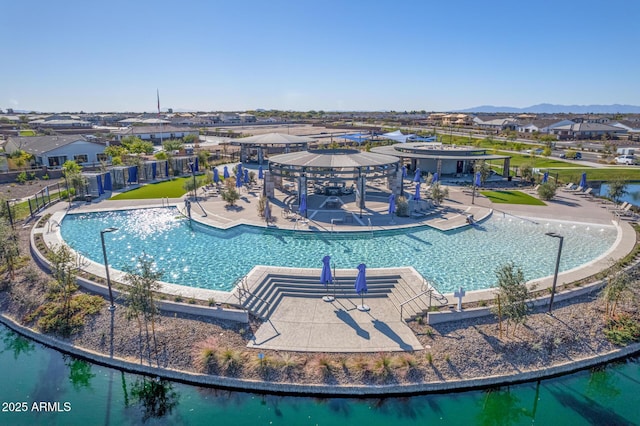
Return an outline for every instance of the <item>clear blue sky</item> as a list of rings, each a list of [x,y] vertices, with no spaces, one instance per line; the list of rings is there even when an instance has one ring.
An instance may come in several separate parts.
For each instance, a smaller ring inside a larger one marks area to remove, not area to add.
[[[488,104],[521,107],[542,103],[571,104],[640,104],[640,0],[541,0],[525,2],[504,0],[406,1],[230,1],[39,1],[3,1],[0,16],[1,61],[0,66],[0,107],[44,111],[155,111],[158,88],[162,108],[233,111],[261,108],[295,110],[450,110]]]

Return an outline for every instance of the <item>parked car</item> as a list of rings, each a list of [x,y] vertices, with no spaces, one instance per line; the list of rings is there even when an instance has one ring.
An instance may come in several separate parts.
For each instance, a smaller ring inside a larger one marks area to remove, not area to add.
[[[577,160],[581,160],[582,158],[582,154],[580,152],[576,152],[574,155],[573,159]],[[563,154],[560,154],[559,158],[565,159],[566,157],[566,153],[561,153]]]
[[[634,156],[632,155],[622,155],[615,158],[616,165],[617,164],[633,165],[636,164],[636,160]]]

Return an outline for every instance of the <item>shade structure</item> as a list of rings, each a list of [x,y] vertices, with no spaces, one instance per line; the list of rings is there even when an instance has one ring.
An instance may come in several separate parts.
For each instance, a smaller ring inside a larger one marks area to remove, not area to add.
[[[304,214],[306,218],[307,206],[307,201],[306,194],[303,193],[300,197],[299,212],[301,215]]]
[[[477,173],[476,171],[474,185],[479,187],[480,185],[481,187],[481,174],[479,170]]]
[[[262,165],[260,165],[258,171],[258,179],[264,179],[264,173]]]
[[[581,178],[579,185],[583,189],[587,187],[587,181],[586,172],[583,172]]]
[[[395,194],[392,193],[389,197],[389,202],[388,213],[391,215],[393,215],[395,211]]]
[[[418,201],[421,199],[420,194],[420,189],[421,185],[419,181],[416,185],[415,192],[414,197],[413,195],[413,200]]]
[[[432,181],[431,183],[434,184],[438,182],[439,180],[439,174],[440,173],[436,172],[433,174]]]
[[[271,215],[269,200],[267,199],[266,199],[263,212],[267,225],[268,225]]]
[[[543,175],[541,182],[542,183],[546,183],[548,182],[549,172],[545,172]]]
[[[356,278],[355,285],[355,290],[361,297],[361,305],[357,306],[358,310],[363,311],[368,311],[370,310],[369,306],[365,305],[363,299],[363,295],[367,292],[366,273],[366,266],[363,262],[362,264],[358,265],[357,270],[358,268],[358,274]]]
[[[218,184],[220,180],[219,175],[218,169],[214,167],[213,172],[213,179],[214,183]]]
[[[421,180],[421,172],[420,168],[417,168],[415,173],[413,181],[416,182],[420,182]]]
[[[225,165],[223,169],[223,175],[224,179],[228,179],[230,176],[228,169],[229,168]]]
[[[249,174],[248,168],[247,170],[245,167],[244,172],[244,184],[248,185],[250,181]]]

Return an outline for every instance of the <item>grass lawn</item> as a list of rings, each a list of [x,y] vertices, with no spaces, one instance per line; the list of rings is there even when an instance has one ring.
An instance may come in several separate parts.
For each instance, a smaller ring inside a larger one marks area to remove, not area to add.
[[[490,199],[494,203],[513,204],[536,205],[547,205],[539,199],[520,191],[495,190],[497,191],[480,191],[480,193]]]
[[[145,185],[133,190],[122,193],[112,197],[110,199],[119,200],[142,199],[151,199],[168,197],[171,198],[178,198],[182,196],[187,192],[183,187],[184,184],[187,179],[192,179],[192,177],[182,177],[167,181]]]
[[[35,136],[36,134],[37,133],[33,130],[19,130],[20,136]]]

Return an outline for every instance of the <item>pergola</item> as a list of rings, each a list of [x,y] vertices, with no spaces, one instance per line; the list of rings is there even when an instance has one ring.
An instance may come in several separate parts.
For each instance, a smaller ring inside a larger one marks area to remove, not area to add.
[[[349,149],[322,149],[294,152],[275,156],[270,158],[269,165],[268,181],[265,186],[268,196],[273,196],[275,187],[284,187],[286,180],[293,184],[297,183],[297,193],[306,195],[308,184],[320,185],[332,188],[344,187],[347,182],[355,183],[356,203],[363,209],[365,204],[367,179],[386,179],[389,187],[395,193],[400,193],[402,181],[402,172],[400,168],[400,161],[398,157]]]
[[[231,145],[240,146],[240,158],[241,162],[247,162],[255,155],[258,163],[262,164],[266,155],[270,153],[276,153],[306,150],[310,142],[314,141],[314,139],[293,135],[277,133],[268,133],[259,135],[236,139],[231,141]]]

